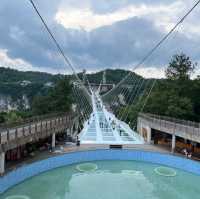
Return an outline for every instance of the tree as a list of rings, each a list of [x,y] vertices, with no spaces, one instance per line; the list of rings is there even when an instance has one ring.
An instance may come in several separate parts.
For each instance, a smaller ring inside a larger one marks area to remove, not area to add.
[[[8,113],[7,113],[6,117],[6,121],[9,125],[10,124],[17,122],[21,122],[22,120],[22,118],[18,115],[16,111],[12,111]]]
[[[47,96],[38,96],[34,97],[32,104],[32,109],[33,115],[41,115],[46,114],[50,112],[50,104],[48,104],[52,101],[49,101],[49,97]]]
[[[165,115],[176,118],[188,118],[188,119],[192,118],[194,113],[193,110],[193,105],[190,99],[185,97],[179,97],[179,96],[175,94],[176,95],[171,95],[168,101],[168,106],[166,110]]]
[[[4,123],[6,120],[6,112],[0,112],[0,123]]]
[[[68,78],[64,78],[60,80],[52,90],[49,95],[50,105],[50,109],[53,111],[60,112],[64,112],[68,111],[71,107],[72,99],[71,90],[71,86],[69,82]]]
[[[194,70],[196,66],[196,64],[193,64],[189,57],[182,53],[179,55],[174,55],[168,67],[165,72],[166,73],[166,77],[171,80],[186,80],[190,79],[190,77]]]
[[[35,116],[36,114],[40,115],[55,112],[64,112],[68,111],[71,107],[72,100],[71,91],[71,86],[68,79],[66,78],[62,78],[64,79],[59,80],[55,87],[51,89],[47,95],[45,96],[36,96],[33,101],[32,106],[32,110]]]
[[[158,80],[151,94],[145,107],[144,108],[143,112],[172,117],[180,119],[195,121],[200,122],[200,81],[199,79],[184,81],[177,84],[177,81],[172,80],[168,80],[162,79],[163,80]],[[136,103],[128,107],[131,109],[127,122],[134,121],[137,119],[138,112],[140,112],[141,108],[144,103],[144,98]]]

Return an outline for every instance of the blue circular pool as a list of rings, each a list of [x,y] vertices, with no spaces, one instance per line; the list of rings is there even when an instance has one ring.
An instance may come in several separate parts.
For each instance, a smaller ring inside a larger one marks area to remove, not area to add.
[[[91,198],[98,199],[160,199],[185,199],[190,198],[195,199],[199,199],[200,189],[199,183],[200,179],[200,163],[167,154],[135,150],[102,150],[94,150],[90,151],[74,152],[61,155],[37,162],[20,168],[8,174],[0,179],[0,199],[87,199]]]
[[[76,169],[79,164],[75,164],[52,170],[31,178],[15,186],[0,196],[0,199],[91,199],[89,198],[98,199],[170,199],[199,199],[200,189],[199,183],[200,181],[200,176],[182,171],[178,169],[172,169],[176,172],[176,176],[163,176],[159,175],[155,172],[155,168],[159,168],[159,165],[135,161],[108,161],[95,161],[91,163],[97,166],[98,169],[84,172]]]

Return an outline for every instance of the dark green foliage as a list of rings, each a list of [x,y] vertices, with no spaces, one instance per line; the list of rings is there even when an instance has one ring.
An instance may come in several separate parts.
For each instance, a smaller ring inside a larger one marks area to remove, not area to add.
[[[105,83],[112,84],[116,84],[120,81],[127,75],[128,75],[130,71],[121,69],[106,69],[106,80],[107,82]],[[89,74],[87,74],[87,77],[90,83],[93,83],[100,84],[102,80],[103,74],[104,71],[100,71],[100,72]],[[81,72],[79,75],[79,76],[81,80],[83,75]],[[137,74],[134,73],[132,76]]]
[[[5,112],[1,112],[0,115],[0,124],[5,122],[6,120],[6,113]]]
[[[38,72],[31,72],[33,71],[24,72],[8,68],[0,67],[0,83],[10,83],[14,84],[18,82],[25,81],[23,80],[29,81],[33,83],[40,83],[51,82],[55,82],[59,79],[61,75],[54,75],[46,73]]]
[[[191,120],[196,120],[198,119],[194,109],[194,105],[192,97],[194,96],[188,94],[192,94],[190,91],[189,93],[190,87],[186,87],[186,85],[180,84],[182,85],[178,85],[176,81],[171,82],[163,81],[161,84],[159,81],[151,95],[147,104],[144,111],[160,115],[164,115],[177,118]],[[184,86],[184,91],[182,87],[182,86]],[[192,79],[191,82],[193,82]]]
[[[182,53],[183,54],[173,56],[173,57],[166,71],[166,77],[171,80],[186,80],[190,79],[190,76],[193,72],[195,68],[196,64],[192,64],[192,62],[189,57]]]
[[[35,83],[24,86],[22,86],[19,84],[0,83],[0,94],[11,96],[14,101],[21,98],[24,94],[27,96],[30,101],[32,101],[33,96],[36,95],[41,94],[45,94],[47,93],[49,88],[44,86],[43,84],[39,83]]]
[[[194,68],[194,65],[186,55],[181,54],[174,56],[167,69],[166,72],[168,79],[157,80],[157,82],[153,90],[143,111],[144,112],[166,116],[182,119],[195,121],[200,122],[200,79],[198,78],[194,80],[190,80],[190,75]],[[128,120],[132,121],[136,120],[138,113],[141,109],[144,100],[136,102],[138,103],[131,105],[131,114],[129,114]]]
[[[28,99],[30,103],[31,103],[34,96],[37,95],[44,95],[48,93],[49,87],[45,86],[45,83],[50,82],[54,83],[54,84],[63,76],[59,75],[54,75],[46,73],[36,72],[25,72],[14,70],[13,69],[0,67],[0,94],[2,95],[9,96],[11,97],[13,101],[21,100],[23,95],[25,95]],[[24,81],[28,81],[28,85],[22,85],[23,80]]]
[[[10,120],[11,121],[16,119],[16,115],[21,119],[34,115],[48,114],[54,112],[65,112],[70,109],[72,101],[71,87],[68,78],[72,80],[72,76],[56,76],[44,73],[26,72],[21,72],[9,69],[0,68],[0,89],[1,93],[9,95],[17,99],[25,93],[31,102],[31,111],[27,112],[22,111],[9,114],[4,113],[0,114],[0,121]],[[200,122],[200,76],[194,80],[190,80],[190,76],[196,66],[186,55],[182,54],[180,55],[175,55],[171,61],[166,71],[167,79],[162,79],[157,81],[153,90],[143,111],[145,112],[173,117],[183,119],[196,121]],[[108,69],[106,72],[107,83],[116,84],[126,76],[131,71],[116,69],[118,70],[112,70]],[[138,100],[133,104],[129,106],[130,114],[128,114],[127,121],[135,121],[144,103],[144,97],[140,100]],[[87,75],[90,82],[99,84],[102,80],[103,75],[103,71]],[[47,81],[57,82],[56,86],[50,89],[44,87],[44,83],[49,82]],[[32,81],[32,84],[22,87],[17,83],[24,80]],[[125,112],[123,107],[120,111],[121,113]],[[79,76],[82,80],[82,75],[80,72]],[[32,99],[34,98],[33,103]]]
[[[18,123],[23,121],[24,119],[29,118],[33,116],[32,112],[30,110],[26,111],[18,111],[14,110],[16,111],[5,112],[1,112],[0,115],[0,124],[4,123],[9,124]]]
[[[62,78],[64,79],[59,80],[55,87],[51,89],[47,95],[43,96],[36,96],[33,101],[32,106],[32,110],[34,115],[40,115],[55,112],[64,112],[69,111],[71,106],[72,100],[71,91],[71,87],[67,78]]]

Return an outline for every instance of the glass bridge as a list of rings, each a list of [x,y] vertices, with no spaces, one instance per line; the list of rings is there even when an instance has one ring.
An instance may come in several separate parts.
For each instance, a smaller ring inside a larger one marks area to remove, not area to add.
[[[91,114],[89,119],[85,122],[84,127],[80,134],[79,133],[79,137],[81,144],[143,144],[144,142],[143,138],[138,134],[131,129],[126,123],[117,119],[114,114],[108,112],[103,104],[98,92],[92,92],[92,97],[93,113]]]

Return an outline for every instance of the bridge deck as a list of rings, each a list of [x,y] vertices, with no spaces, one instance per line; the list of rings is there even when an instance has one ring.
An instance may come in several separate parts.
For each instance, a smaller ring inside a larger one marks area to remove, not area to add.
[[[82,144],[142,144],[144,143],[143,138],[136,133],[125,123],[117,119],[114,114],[111,113],[107,111],[102,102],[98,94],[99,93],[92,93],[93,111],[88,121],[86,122],[85,123],[84,128],[80,134],[80,139]]]

